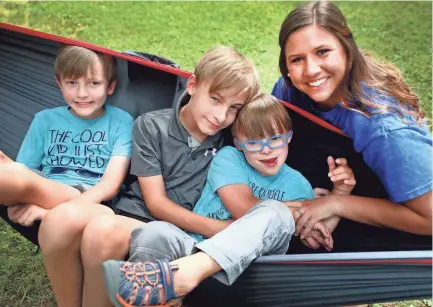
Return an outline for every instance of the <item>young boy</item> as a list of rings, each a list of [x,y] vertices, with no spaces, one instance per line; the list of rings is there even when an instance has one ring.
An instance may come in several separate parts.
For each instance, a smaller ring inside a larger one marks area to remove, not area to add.
[[[300,208],[286,209],[291,205],[290,201],[300,201],[314,198],[313,191],[309,183],[302,175],[285,164],[288,152],[288,144],[292,136],[290,120],[282,104],[275,98],[267,94],[260,94],[244,107],[232,127],[236,147],[224,147],[212,161],[203,193],[192,212],[217,220],[236,220],[231,225],[219,233],[206,240],[207,236],[202,233],[188,233],[166,222],[152,222],[135,230],[132,237],[131,248],[132,260],[155,261],[142,263],[107,261],[104,265],[104,273],[111,300],[117,306],[139,306],[156,305],[166,301],[175,306],[180,303],[181,296],[189,292],[205,278],[216,273],[215,277],[230,286],[256,257],[266,254],[285,254],[294,230],[294,221],[292,215],[299,215]],[[315,234],[328,250],[332,249],[332,239],[326,227],[319,222],[313,227],[319,232]],[[354,188],[354,181],[338,182],[334,186],[339,192],[343,185],[349,193]],[[353,175],[347,166],[340,166],[341,173]]]
[[[89,214],[85,216],[65,210],[62,214],[47,216],[44,220],[40,234],[47,247],[42,249],[49,277],[59,306],[111,306],[105,290],[102,273],[102,263],[109,259],[124,259],[129,251],[129,243],[132,231],[139,225],[143,225],[142,220],[158,218],[172,223],[189,230],[211,236],[227,226],[229,221],[218,221],[193,213],[192,208],[200,196],[206,177],[208,167],[217,150],[224,144],[221,130],[231,125],[236,117],[239,109],[255,95],[259,88],[259,80],[257,72],[252,63],[232,48],[218,47],[207,52],[198,62],[194,73],[187,82],[187,91],[174,108],[154,111],[138,117],[133,127],[133,152],[131,162],[131,173],[139,178],[126,197],[121,197],[116,206],[124,215],[130,213],[134,218],[95,213],[99,206],[88,204],[88,206],[95,209],[94,215]],[[61,242],[52,235],[58,225],[74,218],[80,219],[79,223],[75,221]],[[77,224],[84,225],[83,228],[76,228]]]
[[[56,81],[68,106],[59,107],[42,111],[36,114],[22,144],[15,163],[0,152],[0,204],[9,206],[8,211],[11,220],[26,226],[32,225],[35,220],[42,220],[48,211],[61,203],[74,199],[84,201],[99,202],[110,199],[117,193],[126,174],[132,149],[132,139],[131,135],[133,120],[129,114],[111,105],[105,105],[106,95],[111,95],[115,88],[116,66],[112,58],[81,47],[67,46],[60,50],[55,63]]]
[[[32,224],[35,220],[42,220],[38,235],[40,245],[48,275],[55,293],[64,286],[51,277],[63,273],[58,268],[59,259],[67,263],[71,262],[71,254],[80,257],[77,251],[80,245],[82,230],[86,221],[83,217],[115,213],[108,206],[92,204],[112,199],[120,188],[128,169],[132,147],[132,135],[133,119],[128,113],[105,103],[107,96],[112,94],[116,85],[116,66],[113,58],[81,47],[67,46],[60,50],[55,62],[55,76],[67,106],[59,107],[39,112],[35,117],[20,149],[16,163],[3,156],[0,168],[0,203],[9,205],[8,212],[11,220],[27,226]],[[81,305],[76,300],[64,301],[59,300],[59,306]],[[75,275],[62,275],[62,280],[71,280]]]

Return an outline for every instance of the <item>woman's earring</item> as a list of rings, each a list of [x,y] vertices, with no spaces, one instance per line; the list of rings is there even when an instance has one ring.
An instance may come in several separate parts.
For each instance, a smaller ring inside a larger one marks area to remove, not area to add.
[[[290,73],[287,73],[287,75],[290,79]]]

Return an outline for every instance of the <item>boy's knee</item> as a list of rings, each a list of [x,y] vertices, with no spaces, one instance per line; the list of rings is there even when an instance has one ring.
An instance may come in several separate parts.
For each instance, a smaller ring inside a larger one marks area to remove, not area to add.
[[[50,252],[51,249],[60,249],[65,248],[72,249],[75,247],[79,247],[79,240],[84,227],[83,222],[83,218],[78,205],[73,203],[64,203],[50,210],[43,219],[39,230],[38,237],[42,252]]]
[[[293,223],[293,219],[292,214],[290,210],[284,203],[274,200],[268,199],[270,200],[264,200],[257,205],[262,210],[266,211],[266,216],[271,220],[275,222],[280,222],[287,225],[292,225]]]
[[[134,229],[131,235],[131,244],[130,251],[131,261],[150,261],[162,258],[172,260],[182,257],[192,246],[192,244],[187,244],[188,241],[193,239],[177,227],[169,223],[160,221],[154,221]]]
[[[128,254],[130,234],[129,235],[123,231],[119,231],[119,225],[116,216],[110,215],[100,216],[93,219],[88,223],[84,230],[81,245],[81,254],[84,266],[90,266],[101,263],[106,260],[111,259],[123,259]]]
[[[173,231],[170,223],[165,222],[161,221],[154,221],[141,226],[134,229],[131,235],[131,247],[148,246],[146,247],[160,245],[162,241],[166,244],[172,241],[176,241],[176,239],[173,235]]]

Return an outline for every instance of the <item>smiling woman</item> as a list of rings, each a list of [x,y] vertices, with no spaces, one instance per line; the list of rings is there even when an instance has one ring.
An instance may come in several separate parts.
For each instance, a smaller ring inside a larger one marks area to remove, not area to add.
[[[354,149],[361,154],[365,163],[379,180],[378,185],[383,185],[385,194],[354,194],[361,196],[376,196],[371,198],[354,196],[325,196],[315,200],[304,202],[304,214],[297,222],[297,231],[302,239],[308,238],[312,225],[319,221],[328,221],[333,217],[344,218],[361,224],[395,229],[413,234],[431,236],[432,206],[432,143],[431,136],[423,121],[424,114],[421,110],[418,99],[397,68],[387,63],[379,62],[359,49],[342,13],[334,4],[324,1],[314,3],[308,3],[297,8],[288,15],[282,24],[279,39],[281,49],[279,63],[282,76],[275,86],[273,92],[278,98],[288,101],[318,115],[346,133],[353,141]],[[327,140],[321,140],[322,148],[317,144],[309,146],[318,146],[315,155],[325,154]],[[331,223],[327,226],[333,231],[341,232],[344,228]],[[307,247],[317,246],[313,239],[302,241]],[[329,174],[331,181],[338,180],[338,173],[331,170]],[[339,241],[340,245],[349,248],[350,241]],[[383,230],[378,228],[374,231],[378,234]],[[355,178],[358,172],[354,168]],[[378,235],[378,242],[383,239]]]
[[[324,28],[314,24],[302,28],[290,35],[285,44],[286,64],[288,75],[294,86],[325,107],[331,108],[337,104],[340,100],[338,89],[345,75],[347,64],[347,59],[344,48],[337,38]]]

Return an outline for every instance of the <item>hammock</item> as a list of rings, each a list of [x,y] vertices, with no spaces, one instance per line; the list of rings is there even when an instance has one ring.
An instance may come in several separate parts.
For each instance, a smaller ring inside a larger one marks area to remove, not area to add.
[[[333,253],[316,253],[306,248],[302,249],[299,241],[294,238],[289,253],[299,253],[280,256],[262,256],[229,288],[210,277],[188,296],[185,303],[188,307],[200,306],[333,306],[362,303],[427,298],[432,297],[432,264],[431,237],[417,236],[396,231],[358,224],[347,220],[342,220],[334,233],[335,248]],[[191,73],[179,69],[175,63],[159,57],[136,52],[120,53],[90,44],[15,26],[0,22],[0,150],[14,159],[35,113],[44,109],[65,105],[54,79],[54,59],[60,44],[73,44],[115,56],[118,65],[117,87],[114,95],[108,98],[108,102],[128,111],[134,117],[152,110],[172,107],[185,88],[186,79]],[[331,188],[327,173],[326,157],[330,155],[347,158],[357,177],[357,184],[353,194],[374,197],[387,197],[386,191],[373,173],[364,163],[360,154],[354,152],[352,141],[339,130],[320,119],[291,104],[283,102],[288,109],[293,123],[294,134],[287,163],[304,174],[314,187]],[[25,228],[8,220],[5,207],[0,205],[0,216],[14,228],[36,245],[38,225]],[[346,242],[340,249],[339,242]]]

